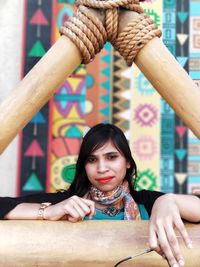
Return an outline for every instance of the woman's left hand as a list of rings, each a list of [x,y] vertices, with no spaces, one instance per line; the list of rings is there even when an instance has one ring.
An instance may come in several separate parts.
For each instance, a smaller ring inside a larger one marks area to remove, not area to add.
[[[180,266],[184,266],[184,259],[180,249],[179,243],[174,229],[175,227],[179,231],[187,247],[190,248],[192,247],[191,242],[180,215],[179,209],[173,196],[173,194],[167,194],[158,198],[155,202],[153,206],[150,219],[149,234],[149,242],[150,248],[154,249],[157,252],[165,258],[166,258],[170,266],[176,267]]]

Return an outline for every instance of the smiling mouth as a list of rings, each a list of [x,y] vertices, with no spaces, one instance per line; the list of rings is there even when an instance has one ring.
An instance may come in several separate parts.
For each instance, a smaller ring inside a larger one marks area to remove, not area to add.
[[[105,184],[110,182],[113,178],[114,177],[106,177],[102,178],[97,180],[97,181],[102,184]]]

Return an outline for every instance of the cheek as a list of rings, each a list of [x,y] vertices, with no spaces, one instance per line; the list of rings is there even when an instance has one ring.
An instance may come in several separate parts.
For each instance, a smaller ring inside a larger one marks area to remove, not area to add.
[[[124,178],[127,172],[127,169],[128,167],[126,162],[124,162],[118,165],[120,175]]]
[[[93,169],[92,165],[86,164],[85,169],[88,179],[90,180],[93,175],[94,171],[94,167]]]

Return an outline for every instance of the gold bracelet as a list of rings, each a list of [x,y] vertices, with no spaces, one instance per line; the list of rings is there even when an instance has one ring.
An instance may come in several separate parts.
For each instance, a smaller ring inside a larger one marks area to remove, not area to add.
[[[44,202],[43,204],[42,202],[38,211],[38,217],[36,217],[40,220],[44,220],[45,219],[44,216],[44,210],[52,204],[48,202]]]

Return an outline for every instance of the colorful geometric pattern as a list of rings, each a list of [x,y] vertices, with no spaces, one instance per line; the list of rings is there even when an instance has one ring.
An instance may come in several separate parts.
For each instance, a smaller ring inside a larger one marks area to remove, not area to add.
[[[33,192],[38,192],[46,190],[48,163],[48,146],[49,116],[49,104],[46,104],[31,120],[24,129],[21,135],[21,144],[19,160],[19,167],[17,183],[17,194],[22,195],[29,194]],[[24,6],[24,11],[25,17],[24,21],[25,25],[23,52],[24,63],[22,71],[23,75],[26,75],[51,46],[51,30],[52,8],[52,1],[41,1],[25,1]]]
[[[129,123],[130,101],[130,78],[126,76],[126,71],[127,67],[125,62],[123,58],[116,51],[114,52],[113,61],[113,81],[112,88],[113,86],[112,97],[112,117],[111,122],[122,129],[125,134],[126,134],[127,138],[129,138],[129,132],[128,134],[129,127]]]
[[[172,108],[168,105],[164,99],[161,99],[161,142],[160,147],[161,145],[160,158],[160,185],[161,191],[168,192],[174,192],[174,116],[174,112]],[[171,53],[175,56],[176,48],[176,0],[171,1],[165,0],[163,2],[163,41],[166,46]]]
[[[190,41],[189,66],[189,72],[190,76],[194,81],[200,89],[200,1],[190,1],[190,9],[189,7],[190,12],[189,21],[190,28],[189,30],[190,36],[189,43]],[[197,137],[193,135],[189,129],[188,140],[188,169],[187,192],[190,193],[194,193],[200,190],[200,142]]]
[[[140,70],[134,64],[133,69],[133,73],[131,81],[131,109],[130,130],[131,128],[130,137],[130,144],[138,169],[138,177],[137,188],[140,189],[142,188],[154,190],[159,190],[160,186],[160,166],[159,162],[160,156],[160,122],[159,118],[160,114],[160,107],[161,97],[155,90],[151,84]],[[161,14],[162,6],[162,1],[148,1],[143,4],[145,12],[153,19],[155,24],[159,27],[162,25],[162,18]]]
[[[21,135],[21,143],[19,156],[18,187],[18,195],[25,195],[33,192],[54,191],[67,188],[73,179],[75,165],[83,134],[93,125],[100,122],[110,122],[120,127],[124,132],[129,141],[130,146],[138,168],[137,189],[159,190],[167,192],[192,193],[200,189],[200,142],[176,115],[166,102],[159,95],[141,71],[134,64],[129,69],[125,62],[112,47],[110,43],[106,43],[103,49],[88,66],[80,65],[65,81],[58,89],[50,101],[35,115],[24,129]],[[180,64],[190,75],[196,84],[200,87],[200,0],[162,0],[146,0],[142,5],[146,13],[150,14],[156,25],[163,31],[162,38],[164,43]],[[22,71],[25,75],[60,36],[59,29],[65,20],[71,17],[75,9],[74,0],[34,0],[24,0],[24,18],[24,63]]]
[[[175,117],[175,126],[174,133],[175,137],[174,170],[175,175],[174,186],[174,191],[178,193],[186,193],[187,189],[187,174],[188,162],[187,152],[188,154],[187,147],[188,138],[187,135],[187,128],[177,115]],[[177,39],[176,48],[176,59],[184,69],[188,72],[188,67],[189,45],[189,0],[181,0],[177,1],[176,10],[176,35]]]

